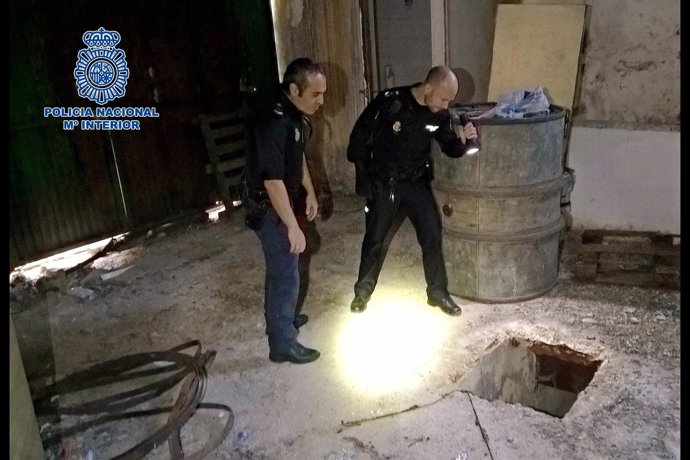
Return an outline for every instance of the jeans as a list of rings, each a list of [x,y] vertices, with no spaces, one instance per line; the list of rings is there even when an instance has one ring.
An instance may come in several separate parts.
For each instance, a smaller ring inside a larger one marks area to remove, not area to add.
[[[299,289],[298,254],[291,254],[287,228],[272,209],[269,215],[256,233],[261,242],[266,265],[264,308],[269,347],[273,352],[284,350],[293,345],[296,341],[297,331],[293,324]]]

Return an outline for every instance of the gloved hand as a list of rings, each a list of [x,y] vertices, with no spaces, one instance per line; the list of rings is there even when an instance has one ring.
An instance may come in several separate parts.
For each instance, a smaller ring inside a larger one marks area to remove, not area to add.
[[[318,194],[319,212],[320,216],[323,221],[327,221],[332,215],[334,206],[332,194],[329,188],[325,188]]]
[[[373,193],[371,181],[369,174],[364,163],[362,162],[356,162],[355,165],[356,171],[355,186],[355,190],[356,194],[365,198],[368,200],[373,198]]]

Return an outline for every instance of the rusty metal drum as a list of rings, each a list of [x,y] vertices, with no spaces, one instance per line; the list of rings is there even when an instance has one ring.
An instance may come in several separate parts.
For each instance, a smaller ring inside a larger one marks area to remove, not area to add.
[[[485,303],[513,302],[535,298],[551,290],[557,284],[559,259],[559,235],[564,223],[561,213],[561,192],[564,182],[564,168],[562,162],[565,121],[565,109],[552,105],[549,113],[521,119],[474,118],[473,115],[491,108],[490,104],[470,106],[469,118],[478,129],[481,149],[477,154],[456,159],[450,158],[433,149],[435,180],[431,184],[442,216],[444,258],[448,276],[450,294]],[[451,107],[451,111],[469,112],[467,107]]]

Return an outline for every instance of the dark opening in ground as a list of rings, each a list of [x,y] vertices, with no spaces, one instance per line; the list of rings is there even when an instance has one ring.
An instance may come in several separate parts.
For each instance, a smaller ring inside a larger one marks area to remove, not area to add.
[[[512,404],[517,403],[554,416],[561,418],[568,412],[576,400],[579,393],[587,387],[602,362],[587,354],[576,351],[564,345],[554,345],[517,338],[511,338],[494,348],[480,360],[479,364],[464,377],[461,383],[461,388],[489,401],[499,399]]]

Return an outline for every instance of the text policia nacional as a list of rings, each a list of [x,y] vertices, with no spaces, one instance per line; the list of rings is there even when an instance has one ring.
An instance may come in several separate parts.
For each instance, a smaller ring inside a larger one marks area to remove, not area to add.
[[[157,118],[159,115],[155,107],[96,107],[95,110],[89,107],[44,107],[44,117],[63,118],[68,118],[63,120],[63,129],[68,130],[73,130],[76,126],[83,130],[140,130],[140,120],[132,119],[116,120],[102,119],[105,118]],[[92,118],[79,120],[75,118]]]

